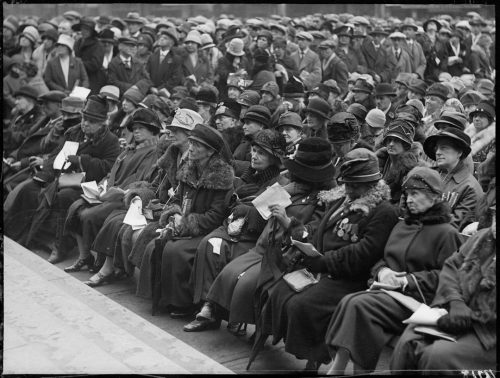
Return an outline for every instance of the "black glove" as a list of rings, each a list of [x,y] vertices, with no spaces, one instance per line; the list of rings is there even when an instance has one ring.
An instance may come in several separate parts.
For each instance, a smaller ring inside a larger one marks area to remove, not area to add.
[[[80,157],[76,155],[70,155],[68,156],[67,157],[67,161],[71,163],[74,167],[79,167]]]
[[[452,334],[459,334],[463,333],[467,331],[471,328],[471,320],[472,310],[462,301],[458,300],[454,300],[450,302],[450,306],[449,313],[439,318],[437,324],[439,329]]]
[[[315,273],[327,273],[328,271],[327,265],[326,263],[326,259],[324,256],[320,257],[309,257],[305,256],[303,260],[302,265],[312,272]]]

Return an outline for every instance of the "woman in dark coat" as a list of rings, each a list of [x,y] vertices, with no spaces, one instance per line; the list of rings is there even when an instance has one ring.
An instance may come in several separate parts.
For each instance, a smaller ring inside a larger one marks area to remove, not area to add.
[[[339,302],[345,295],[365,289],[371,267],[383,257],[383,250],[391,231],[397,221],[396,209],[389,203],[390,189],[381,178],[375,153],[363,148],[357,148],[345,155],[345,160],[340,169],[340,175],[337,181],[346,184],[322,194],[321,199],[327,204],[328,209],[313,237],[313,244],[324,256],[315,258],[304,258],[303,265],[312,273],[324,273],[318,283],[297,294],[283,279],[269,292],[269,298],[263,307],[259,324],[262,335],[273,335],[273,344],[277,343],[283,338],[285,342],[285,350],[300,359],[308,359],[306,369],[317,370],[321,363],[328,363],[330,359],[324,340],[329,321]]]
[[[496,334],[497,311],[496,269],[496,206],[492,208],[492,225],[477,232],[462,245],[459,251],[447,259],[439,276],[439,285],[432,306],[448,309],[448,314],[438,319],[437,327],[442,331],[456,335],[456,343],[438,338],[431,338],[415,333],[413,324],[404,331],[394,350],[390,363],[391,371],[415,370],[422,371],[443,371],[443,374],[457,374],[461,371],[470,370],[492,371],[492,375],[498,369],[497,360]]]
[[[77,260],[70,266],[65,269],[66,273],[80,271],[84,266],[91,267],[95,261],[90,251],[92,243],[107,217],[114,210],[124,208],[123,202],[125,191],[132,185],[139,181],[148,180],[152,174],[151,170],[157,158],[156,149],[160,127],[160,122],[156,114],[151,109],[140,109],[135,112],[128,126],[129,131],[133,132],[134,144],[126,148],[118,157],[107,180],[107,190],[98,198],[103,202],[96,205],[90,204],[84,199],[80,199],[74,202],[68,211],[65,228],[67,233],[72,232],[76,237],[80,254]],[[88,281],[90,286],[97,286],[109,280],[112,274],[112,259],[94,276]]]
[[[278,205],[269,206],[273,217],[267,223],[254,248],[225,266],[215,280],[207,295],[207,300],[216,305],[215,316],[221,317],[221,313],[229,311],[228,331],[239,335],[239,323],[255,323],[253,295],[256,289],[261,270],[261,263],[272,242],[279,246],[289,236],[299,240],[303,237],[303,230],[311,236],[324,213],[324,207],[320,200],[322,191],[331,188],[334,184],[333,178],[335,170],[331,161],[332,157],[332,149],[328,142],[319,138],[309,138],[300,143],[296,154],[293,160],[285,160],[284,165],[289,170],[291,182],[283,187],[290,194],[292,203],[286,209]],[[274,229],[274,240],[270,240]]]
[[[70,205],[79,198],[82,191],[80,187],[74,188],[59,188],[57,179],[61,172],[52,168],[55,157],[64,146],[64,141],[43,164],[43,170],[37,173],[29,183],[23,187],[14,200],[11,210],[4,213],[5,234],[22,244],[28,246],[29,242],[38,238],[43,235],[53,235],[55,229],[56,237],[54,250],[49,259],[53,264],[62,260],[63,256],[61,252],[71,250],[73,245],[62,245],[62,237],[66,213]],[[71,164],[66,172],[85,172],[85,180],[90,181],[99,181],[108,174],[119,153],[119,147],[118,138],[111,133],[104,124],[107,106],[105,100],[97,96],[90,96],[82,112],[83,116],[82,124],[73,127],[67,130],[64,135],[64,140],[78,142],[79,146],[76,155],[71,155],[66,158]],[[38,195],[43,191],[43,196]]]
[[[393,229],[385,247],[383,259],[372,268],[372,278],[369,283],[375,281],[389,285],[395,290],[424,303],[430,303],[437,288],[439,272],[444,262],[460,245],[459,233],[450,223],[451,219],[449,205],[442,200],[442,180],[437,172],[427,167],[416,167],[410,171],[403,184],[402,211],[405,220],[400,220]],[[349,358],[353,360],[355,372],[360,368],[370,372],[374,370],[383,347],[392,337],[401,334],[405,327],[402,321],[410,317],[412,312],[387,294],[379,290],[374,289],[370,291],[362,291],[344,297],[331,318],[325,340],[334,361],[329,373],[343,374]]]
[[[228,49],[223,57],[219,59],[215,73],[214,80],[214,84],[219,91],[219,98],[225,98],[227,95],[227,79],[230,73],[237,73],[250,72],[251,65],[245,55],[243,48],[244,45],[242,40],[238,38],[235,38],[229,42]]]
[[[198,304],[206,299],[207,294],[214,280],[220,271],[231,261],[247,252],[254,247],[256,242],[263,230],[266,222],[251,202],[255,198],[272,185],[280,180],[280,167],[285,148],[285,139],[272,130],[262,130],[257,133],[252,143],[252,156],[251,165],[235,184],[235,190],[236,198],[231,209],[231,215],[225,220],[223,225],[206,236],[198,246],[190,279],[191,288],[194,290],[193,303]],[[184,327],[185,331],[203,331],[213,323],[210,316],[205,321],[196,320]],[[205,307],[213,308],[210,303],[206,302]],[[210,311],[205,308],[202,312]]]
[[[229,200],[233,190],[234,171],[229,162],[230,154],[221,134],[213,129],[198,123],[191,132],[189,139],[188,162],[179,169],[177,176],[179,183],[176,192],[160,216],[160,227],[164,227],[159,237],[158,244],[155,239],[147,245],[142,261],[138,285],[138,293],[146,291],[142,286],[151,286],[151,270],[156,268],[151,263],[151,256],[154,248],[159,248],[162,255],[161,266],[161,295],[160,306],[169,308],[172,317],[181,317],[192,313],[192,298],[189,285],[189,278],[193,264],[197,246],[205,236],[219,226],[228,215]]]

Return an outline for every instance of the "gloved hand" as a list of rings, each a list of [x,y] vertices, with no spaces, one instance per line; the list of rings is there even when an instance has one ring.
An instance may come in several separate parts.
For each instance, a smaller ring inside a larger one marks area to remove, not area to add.
[[[324,256],[318,257],[311,257],[305,256],[302,262],[302,265],[312,272],[315,273],[327,273],[328,271],[327,265],[326,263],[326,259]]]
[[[247,205],[243,204],[236,205],[232,212],[233,218],[233,220],[240,218],[243,218],[247,216],[249,211],[251,207]]]
[[[78,167],[80,162],[80,157],[76,155],[70,155],[66,157],[66,160],[71,163],[74,167]]]
[[[450,306],[449,313],[439,318],[437,324],[439,329],[452,334],[459,334],[463,333],[471,328],[471,320],[472,310],[462,301],[458,300],[454,300],[450,302]]]

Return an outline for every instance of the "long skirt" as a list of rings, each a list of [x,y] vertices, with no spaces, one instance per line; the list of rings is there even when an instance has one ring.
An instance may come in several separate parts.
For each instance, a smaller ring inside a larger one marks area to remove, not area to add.
[[[196,252],[193,269],[191,273],[190,284],[194,291],[193,300],[194,304],[207,300],[207,295],[215,279],[225,266],[238,257],[244,254],[254,247],[256,241],[244,241],[234,242],[227,239],[224,225],[210,233],[201,240]],[[215,249],[214,244],[217,246]]]
[[[373,371],[376,367],[382,349],[393,337],[402,333],[405,327],[402,321],[410,317],[412,312],[387,294],[381,291],[363,291],[346,296],[342,299],[331,319],[325,339],[326,345],[333,350],[342,347],[349,350],[352,361],[366,370]]]
[[[92,246],[92,250],[100,254],[110,257],[114,257],[114,251],[119,232],[123,224],[123,221],[127,212],[127,210],[118,209],[111,212],[104,222],[97,235]]]
[[[114,266],[117,268],[124,269],[126,273],[132,275],[134,272],[134,268],[135,266],[129,258],[134,244],[143,231],[145,229],[133,230],[131,225],[126,224],[122,224],[121,228],[119,229],[114,248],[113,257]]]
[[[261,313],[261,324],[263,334],[273,334],[273,344],[277,343],[283,338],[285,342],[285,350],[300,359],[311,360],[327,364],[331,360],[325,342],[325,335],[332,315],[341,299],[345,296],[354,292],[360,291],[366,288],[366,281],[360,281],[334,280],[325,275],[318,283],[297,294],[284,280],[280,280],[269,292],[269,299],[265,304]]]
[[[497,351],[496,346],[488,351],[484,348],[474,332],[472,331],[458,337],[456,342],[452,342],[444,339],[428,337],[414,332],[415,326],[411,325],[405,329],[394,350],[390,363],[390,368],[396,375],[398,371],[407,370],[440,370],[455,374],[459,371],[468,370],[491,370],[496,371],[497,359]]]
[[[237,282],[235,286],[230,306],[229,322],[238,322],[251,324],[255,324],[255,302],[254,297],[261,269],[261,262],[260,262],[247,269]]]

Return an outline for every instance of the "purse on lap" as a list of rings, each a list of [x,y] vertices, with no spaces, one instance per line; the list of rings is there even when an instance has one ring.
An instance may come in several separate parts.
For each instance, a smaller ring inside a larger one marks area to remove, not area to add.
[[[66,188],[80,188],[80,184],[84,181],[85,177],[85,172],[77,172],[75,173],[61,173],[58,179],[58,183],[59,189]]]
[[[297,292],[301,292],[308,287],[318,283],[319,281],[315,278],[313,274],[309,272],[306,268],[304,268],[284,275],[283,278],[292,289]]]

